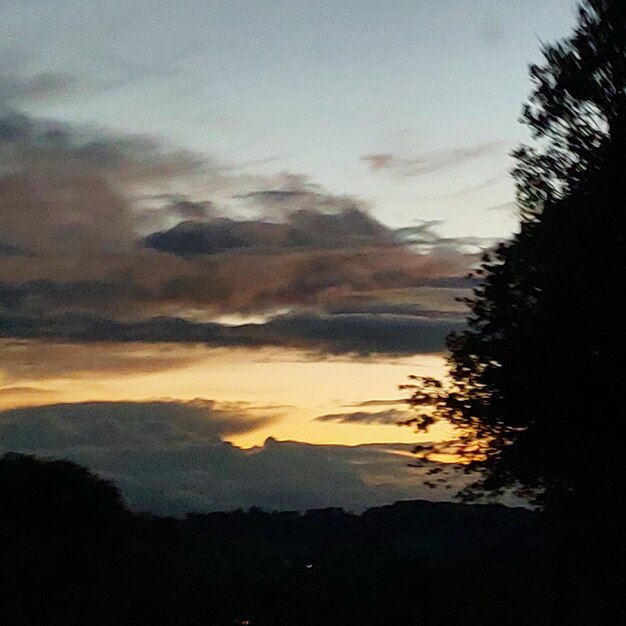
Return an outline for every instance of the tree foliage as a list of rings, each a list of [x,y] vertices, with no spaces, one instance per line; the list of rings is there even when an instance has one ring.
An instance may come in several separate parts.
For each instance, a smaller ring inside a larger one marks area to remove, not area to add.
[[[598,151],[608,138],[621,131],[626,110],[626,56],[624,52],[626,37],[626,8],[620,0],[588,0],[579,7],[577,26],[570,37],[554,44],[543,46],[544,65],[530,65],[529,70],[534,89],[523,108],[522,120],[528,127],[535,142],[533,146],[523,145],[514,152],[517,164],[513,172],[517,184],[518,200],[522,216],[526,220],[538,217],[546,204],[567,197],[597,164],[596,157]]]
[[[442,419],[452,423],[460,434],[456,440],[421,450],[422,454],[450,451],[464,456],[469,471],[478,470],[483,477],[463,495],[469,498],[494,495],[508,488],[517,488],[535,504],[555,509],[598,505],[610,507],[624,486],[619,430],[625,417],[621,386],[624,378],[622,316],[617,300],[624,286],[624,180],[626,176],[626,3],[613,0],[589,0],[580,7],[578,24],[571,37],[543,49],[545,64],[529,68],[534,87],[521,119],[530,127],[536,146],[517,149],[515,175],[521,218],[519,233],[487,254],[476,274],[480,284],[466,301],[470,311],[466,331],[449,337],[449,382],[419,379],[409,386],[411,404],[422,409],[411,422],[421,430]]]

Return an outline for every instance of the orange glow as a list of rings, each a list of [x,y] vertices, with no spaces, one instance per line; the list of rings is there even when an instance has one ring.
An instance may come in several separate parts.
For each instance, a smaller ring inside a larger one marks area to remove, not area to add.
[[[160,346],[54,346],[50,344],[34,344],[17,374],[8,368],[0,378],[0,408],[63,402],[175,399],[184,400],[203,398],[224,402],[244,403],[245,410],[257,415],[270,416],[273,421],[258,430],[230,437],[233,443],[242,447],[260,445],[269,437],[327,444],[350,444],[388,442],[416,442],[449,437],[446,427],[440,426],[429,436],[416,435],[411,428],[388,425],[365,425],[314,421],[317,416],[330,413],[345,413],[367,410],[375,411],[385,407],[358,408],[359,403],[374,400],[398,400],[397,409],[404,409],[405,393],[398,390],[409,374],[440,376],[444,371],[444,361],[439,355],[419,355],[410,359],[359,361],[343,359],[312,360],[301,354],[274,350],[209,350],[201,346],[166,347]],[[48,360],[49,369],[28,365],[39,356]],[[87,373],[82,367],[83,360],[95,365]],[[144,365],[152,360],[163,364],[161,368]],[[15,354],[8,353],[2,361],[7,364]],[[103,362],[102,371],[96,370],[99,360]],[[73,363],[80,371],[70,371]]]
[[[469,461],[460,455],[455,454],[439,453],[427,454],[428,460],[440,463],[449,464],[467,464]]]

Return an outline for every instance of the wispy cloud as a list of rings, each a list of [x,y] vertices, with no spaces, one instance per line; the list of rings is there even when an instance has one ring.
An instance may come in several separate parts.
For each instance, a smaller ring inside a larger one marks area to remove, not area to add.
[[[372,400],[369,400],[356,403],[351,403],[342,405],[346,407],[357,408],[369,407],[382,406],[393,406],[406,405],[406,400],[400,399],[376,399]]]
[[[476,160],[506,154],[508,142],[502,141],[492,141],[465,147],[441,150],[427,151],[414,156],[407,156],[391,153],[376,153],[363,156],[362,160],[367,162],[372,172],[388,172],[401,177],[413,177],[435,173],[460,167]]]
[[[120,376],[148,374],[175,370],[191,366],[207,355],[190,345],[157,344],[159,345],[80,342],[71,343],[66,340],[22,340],[12,338],[0,340],[0,375],[3,384],[15,388],[24,384],[44,388],[46,379],[81,379],[91,381],[111,375]],[[31,395],[30,403],[35,402]],[[13,396],[20,395],[13,391]],[[4,323],[0,319],[0,327]]]
[[[7,68],[0,64],[0,107],[10,105],[18,105],[28,102],[58,98],[72,92],[77,85],[77,81],[72,77],[66,74],[55,72],[43,72],[29,76],[22,76],[18,74],[11,73]]]
[[[316,417],[315,420],[322,422],[336,422],[344,424],[371,425],[383,425],[398,424],[403,420],[409,419],[411,415],[408,410],[402,410],[394,408],[375,412],[365,411],[360,411],[343,413],[327,414]]]

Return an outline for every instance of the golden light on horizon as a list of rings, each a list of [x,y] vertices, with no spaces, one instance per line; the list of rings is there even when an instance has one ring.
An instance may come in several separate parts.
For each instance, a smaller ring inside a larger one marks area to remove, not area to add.
[[[12,347],[6,357],[14,357],[15,369],[6,371],[1,379],[0,405],[3,409],[56,403],[98,401],[136,401],[209,399],[222,403],[240,403],[251,416],[268,418],[268,423],[255,430],[225,437],[235,445],[246,448],[260,445],[269,437],[322,444],[347,444],[397,442],[411,443],[447,436],[447,428],[439,426],[430,436],[418,435],[410,428],[389,424],[357,424],[315,420],[319,415],[353,412],[364,409],[359,407],[372,400],[397,401],[396,409],[404,409],[405,394],[397,389],[412,374],[439,376],[445,372],[443,357],[436,355],[421,355],[408,359],[359,361],[335,358],[319,360],[295,351],[235,349],[208,350],[202,346],[64,345],[30,342],[24,354]],[[37,358],[47,362],[38,364]]]

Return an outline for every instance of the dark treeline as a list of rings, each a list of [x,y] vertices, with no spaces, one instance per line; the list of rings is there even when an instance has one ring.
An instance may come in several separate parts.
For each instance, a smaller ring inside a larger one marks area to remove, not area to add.
[[[512,509],[497,505],[471,505],[414,501],[370,509],[359,516],[336,509],[270,513],[257,510],[188,515],[184,520],[129,513],[116,489],[109,483],[68,461],[48,461],[12,454],[0,459],[0,596],[3,624],[90,624],[105,623],[225,625],[360,624],[607,624],[619,591],[598,578],[595,564],[611,558],[610,532],[590,533],[590,526],[569,527],[570,540],[560,524],[558,540],[553,539],[550,520],[525,509]]]

